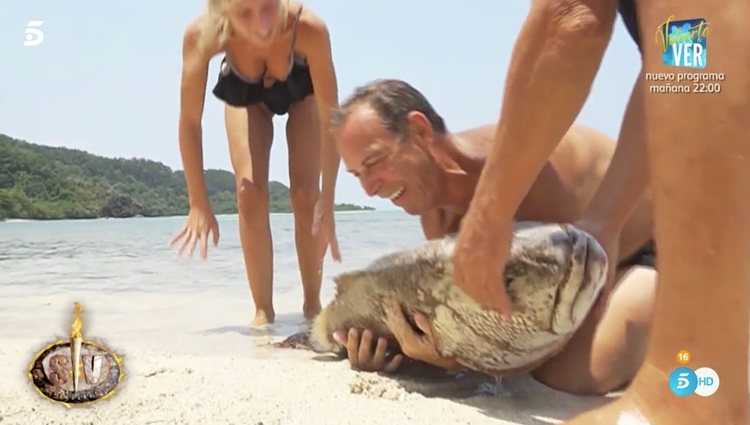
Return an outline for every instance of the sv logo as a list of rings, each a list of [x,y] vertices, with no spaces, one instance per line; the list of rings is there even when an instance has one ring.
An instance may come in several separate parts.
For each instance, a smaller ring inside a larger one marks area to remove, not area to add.
[[[25,30],[25,37],[24,46],[29,47],[37,46],[43,42],[44,38],[44,34],[42,30],[37,27],[43,26],[43,21],[29,21]]]

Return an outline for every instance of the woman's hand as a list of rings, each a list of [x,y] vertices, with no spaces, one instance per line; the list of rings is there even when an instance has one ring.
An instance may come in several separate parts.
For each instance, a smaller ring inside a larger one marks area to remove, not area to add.
[[[200,254],[202,259],[207,259],[207,249],[209,233],[213,235],[213,242],[214,246],[218,246],[219,236],[219,232],[218,223],[214,215],[209,207],[201,208],[196,207],[190,209],[186,225],[182,229],[171,241],[172,246],[181,241],[178,251],[178,255],[182,255],[187,248],[187,257],[192,257],[196,243],[200,242]]]
[[[334,207],[333,197],[324,196],[320,196],[315,206],[314,213],[314,217],[312,231],[313,235],[321,234],[324,241],[320,255],[321,260],[325,255],[325,253],[330,245],[332,258],[337,262],[341,262],[341,257],[336,236],[335,228]]]

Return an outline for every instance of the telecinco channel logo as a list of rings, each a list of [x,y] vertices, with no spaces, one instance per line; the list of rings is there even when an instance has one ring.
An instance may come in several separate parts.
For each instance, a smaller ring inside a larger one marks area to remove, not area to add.
[[[669,380],[669,385],[672,392],[678,396],[684,397],[696,394],[703,397],[707,397],[713,395],[718,390],[720,382],[718,374],[711,367],[701,367],[694,370],[684,365],[689,362],[691,357],[688,351],[683,350],[678,353],[677,359],[683,366],[674,369],[670,375]]]

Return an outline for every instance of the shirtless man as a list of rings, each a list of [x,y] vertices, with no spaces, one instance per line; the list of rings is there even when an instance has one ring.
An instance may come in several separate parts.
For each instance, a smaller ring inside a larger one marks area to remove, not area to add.
[[[357,89],[334,115],[333,129],[338,149],[347,170],[357,177],[368,195],[387,198],[410,214],[419,215],[426,238],[431,239],[456,231],[471,201],[487,155],[492,145],[495,125],[488,125],[453,134],[448,131],[443,120],[420,92],[405,82],[397,80],[377,80]],[[628,221],[619,239],[616,271],[618,284],[603,315],[591,314],[564,351],[534,371],[535,377],[551,387],[579,394],[604,393],[629,383],[645,354],[656,273],[651,267],[631,267],[639,262],[641,248],[649,245],[652,236],[651,203],[648,195],[643,195],[635,212]],[[614,141],[603,134],[576,124],[564,137],[518,210],[515,219],[575,223],[581,218],[606,171],[615,149]],[[403,357],[399,355],[385,360],[386,344],[384,338],[378,341],[373,351],[371,331],[353,329],[337,333],[337,340],[347,348],[352,366],[361,370],[395,371]],[[446,369],[453,369],[457,365],[450,360],[430,355],[431,342],[425,341],[425,353],[408,352],[410,356]],[[417,317],[415,322],[423,323],[423,318]]]

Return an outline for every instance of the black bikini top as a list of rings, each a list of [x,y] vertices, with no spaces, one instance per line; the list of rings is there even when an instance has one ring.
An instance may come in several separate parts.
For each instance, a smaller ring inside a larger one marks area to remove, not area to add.
[[[243,77],[233,70],[225,55],[222,61],[220,74],[216,85],[213,90],[214,95],[228,104],[237,107],[251,105],[262,101],[274,113],[280,115],[287,113],[294,102],[301,100],[314,93],[314,87],[307,61],[294,52],[296,37],[297,24],[302,11],[301,6],[294,25],[289,69],[285,79],[275,81],[269,86],[265,87],[265,71],[258,81],[253,81]]]
[[[303,5],[300,6],[293,25],[292,44],[290,56],[290,63],[285,80],[291,75],[297,73],[294,71],[306,70],[308,67],[307,60],[299,55],[295,52],[297,25],[301,16]],[[230,72],[234,74],[246,83],[250,85],[258,85],[262,88],[265,88],[265,78],[267,70],[267,63],[265,66],[266,68],[258,79],[255,80],[247,78],[241,74],[234,68],[232,67],[227,55],[225,55],[221,64],[221,73],[225,75],[229,74]],[[274,86],[282,81],[276,80],[273,84]]]

